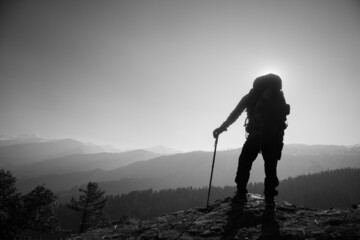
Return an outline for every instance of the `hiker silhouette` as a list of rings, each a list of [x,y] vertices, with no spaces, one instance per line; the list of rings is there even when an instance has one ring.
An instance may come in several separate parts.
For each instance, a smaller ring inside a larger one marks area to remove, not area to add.
[[[247,137],[239,157],[238,166],[235,181],[237,185],[237,192],[233,199],[233,203],[245,205],[247,201],[247,191],[246,187],[249,180],[251,167],[253,162],[261,152],[265,163],[265,172],[264,191],[266,208],[271,209],[275,207],[274,196],[278,195],[276,188],[279,184],[277,173],[277,164],[280,159],[283,146],[283,142],[284,130],[287,128],[286,117],[290,112],[290,106],[286,103],[282,89],[282,81],[280,77],[274,74],[268,74],[254,79],[253,88],[240,101],[223,124],[218,128],[213,131],[213,136],[216,138],[238,119],[238,118],[246,108],[247,114],[247,118],[245,122]]]

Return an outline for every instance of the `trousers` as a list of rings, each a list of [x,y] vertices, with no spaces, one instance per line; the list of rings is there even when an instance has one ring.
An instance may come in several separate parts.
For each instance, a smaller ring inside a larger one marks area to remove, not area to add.
[[[237,185],[237,194],[241,194],[245,195],[247,191],[246,187],[248,183],[253,162],[261,151],[264,161],[265,173],[264,188],[264,192],[265,198],[272,198],[278,194],[276,188],[279,184],[277,173],[277,163],[280,158],[283,144],[283,133],[272,133],[254,134],[250,133],[247,138],[243,146],[241,153],[239,157],[238,166],[235,181]]]

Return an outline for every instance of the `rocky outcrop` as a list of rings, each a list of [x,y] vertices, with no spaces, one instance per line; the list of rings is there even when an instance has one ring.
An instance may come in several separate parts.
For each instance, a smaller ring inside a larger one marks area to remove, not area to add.
[[[124,224],[114,226],[113,228],[98,229],[70,238],[74,240],[106,239],[151,240],[167,239],[172,240],[178,239],[187,240],[214,239],[218,240],[223,239],[285,239],[289,240],[308,239],[319,239],[323,240],[332,239],[360,239],[360,209],[339,209],[317,210],[296,206],[284,201],[276,201],[276,205],[275,209],[265,209],[264,199],[261,195],[249,194],[249,200],[244,208],[232,204],[230,198],[224,200],[220,200],[210,204],[208,208],[199,208],[176,212],[150,220],[142,221],[130,221]]]

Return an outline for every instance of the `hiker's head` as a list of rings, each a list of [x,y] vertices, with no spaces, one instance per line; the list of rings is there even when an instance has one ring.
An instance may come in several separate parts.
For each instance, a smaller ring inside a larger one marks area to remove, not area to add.
[[[280,90],[282,89],[282,82],[281,78],[277,75],[270,73],[271,74],[264,75],[259,77],[255,79],[253,85],[253,89],[255,92],[262,93],[267,89]],[[267,90],[268,93],[271,91]]]

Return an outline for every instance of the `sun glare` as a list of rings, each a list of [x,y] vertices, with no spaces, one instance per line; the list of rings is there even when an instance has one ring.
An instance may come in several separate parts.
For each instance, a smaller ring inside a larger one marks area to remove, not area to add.
[[[283,73],[279,67],[266,67],[259,69],[257,72],[257,76],[261,76],[271,73],[278,75],[281,77],[282,73]]]

